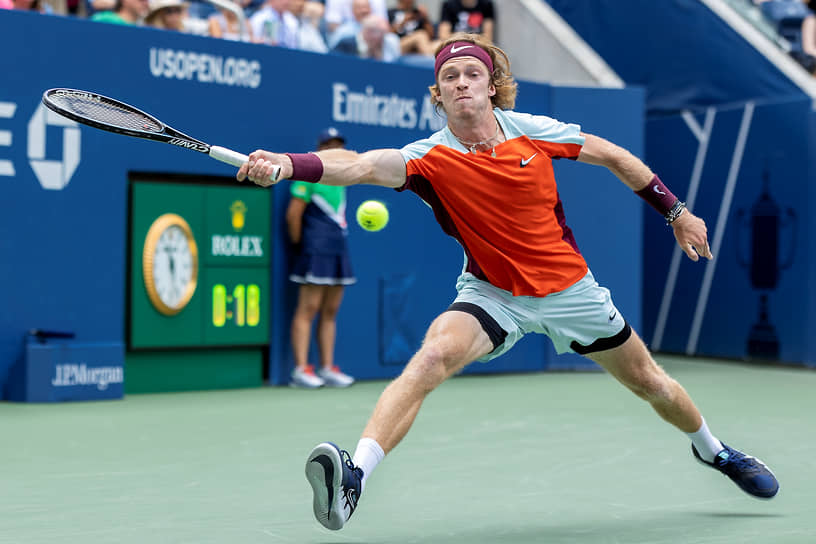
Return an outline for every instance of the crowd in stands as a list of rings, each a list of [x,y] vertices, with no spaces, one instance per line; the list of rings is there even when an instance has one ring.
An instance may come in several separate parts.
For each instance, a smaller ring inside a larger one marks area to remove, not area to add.
[[[401,61],[432,64],[434,51],[438,44],[455,32],[473,32],[493,40],[495,17],[493,0],[447,0],[442,3],[438,17],[434,18],[423,4],[414,0],[201,0],[192,3],[186,0],[0,0],[0,8],[35,11],[43,13],[85,17],[95,22],[147,26],[166,30],[322,53],[337,53],[390,62]]]
[[[762,14],[771,24],[785,42],[788,54],[812,74],[816,75],[816,0],[746,0],[759,8]]]

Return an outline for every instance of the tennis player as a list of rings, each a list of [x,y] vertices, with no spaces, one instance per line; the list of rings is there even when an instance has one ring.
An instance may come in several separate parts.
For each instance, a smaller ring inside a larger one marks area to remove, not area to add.
[[[780,486],[771,471],[760,461],[726,445],[714,436],[684,388],[656,364],[643,342],[614,305],[609,291],[596,283],[566,223],[552,168],[552,159],[566,158],[605,167],[666,218],[680,246],[690,259],[711,258],[705,222],[694,215],[640,159],[613,143],[551,118],[513,112],[516,88],[505,52],[474,35],[457,34],[439,45],[435,57],[435,83],[430,89],[433,101],[447,113],[447,125],[429,138],[408,144],[405,148],[375,150],[360,154],[344,149],[308,154],[275,154],[258,150],[238,171],[237,177],[266,186],[275,165],[281,165],[282,177],[333,185],[366,183],[415,192],[432,208],[441,228],[463,246],[467,262],[456,284],[458,294],[450,307],[432,322],[422,345],[400,374],[382,393],[352,457],[329,441],[317,445],[307,457],[306,476],[314,491],[313,509],[318,522],[332,530],[342,529],[354,511],[372,471],[408,432],[427,394],[472,361],[488,361],[508,351],[527,331],[549,335],[558,353],[575,352],[590,358],[654,408],[658,415],[689,436],[693,458],[731,478],[744,492],[759,498],[773,498]]]

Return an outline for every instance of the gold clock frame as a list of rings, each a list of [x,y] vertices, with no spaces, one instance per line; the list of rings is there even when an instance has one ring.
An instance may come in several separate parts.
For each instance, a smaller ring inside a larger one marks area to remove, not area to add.
[[[190,226],[180,215],[173,213],[166,213],[154,220],[149,229],[144,242],[142,258],[144,282],[148,297],[155,309],[165,316],[172,316],[178,314],[190,301],[197,287],[198,267],[198,249]],[[155,285],[155,279],[153,273],[154,255],[157,244],[162,233],[168,228],[174,226],[181,229],[190,248],[193,262],[193,267],[191,280],[187,286],[177,306],[171,308],[161,300]]]

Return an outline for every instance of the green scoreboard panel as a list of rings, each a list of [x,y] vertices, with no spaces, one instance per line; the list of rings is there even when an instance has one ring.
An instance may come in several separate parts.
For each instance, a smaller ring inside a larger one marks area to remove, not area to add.
[[[241,268],[219,267],[208,269],[206,283],[202,285],[206,302],[207,322],[205,326],[204,345],[264,344],[269,340],[269,314],[268,310],[269,290],[269,270],[261,268]]]
[[[192,183],[163,183],[135,181],[132,186],[129,344],[131,348],[199,347],[267,344],[269,340],[269,313],[271,201],[268,191],[260,188],[199,185]]]

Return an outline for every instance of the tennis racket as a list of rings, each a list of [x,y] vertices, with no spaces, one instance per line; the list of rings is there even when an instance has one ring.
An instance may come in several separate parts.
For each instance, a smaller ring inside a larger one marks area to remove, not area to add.
[[[248,156],[220,146],[213,146],[182,133],[163,123],[154,117],[126,103],[88,91],[55,87],[44,92],[42,100],[44,105],[53,111],[76,122],[107,131],[165,143],[206,154],[219,161],[238,167],[248,161]],[[269,179],[273,182],[277,181],[281,169],[277,167]]]

